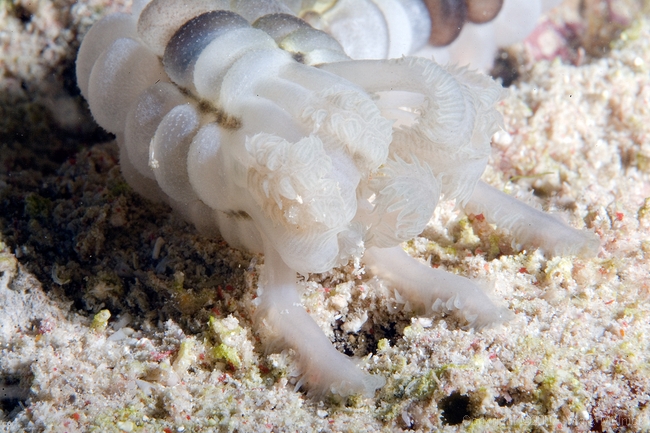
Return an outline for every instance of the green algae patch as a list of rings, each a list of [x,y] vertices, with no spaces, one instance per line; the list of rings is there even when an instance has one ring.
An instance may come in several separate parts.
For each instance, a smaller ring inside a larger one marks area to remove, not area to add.
[[[238,319],[231,315],[223,319],[211,316],[208,323],[210,331],[212,343],[209,352],[215,360],[223,362],[233,369],[238,370],[237,377],[246,378],[258,383],[261,379],[259,376],[260,370],[258,366],[260,362],[249,336],[248,331],[240,326]]]
[[[110,310],[105,309],[98,312],[93,318],[93,320],[90,326],[90,329],[96,332],[104,332],[106,329],[108,320],[110,319],[111,315]]]
[[[390,343],[388,339],[384,338],[381,338],[377,344],[377,353],[381,353],[385,352],[390,349]]]
[[[36,193],[30,193],[25,196],[25,213],[31,218],[40,218],[44,219],[49,217],[52,207],[52,202],[51,200]]]
[[[217,359],[222,359],[235,368],[240,368],[242,364],[239,356],[236,349],[232,347],[226,345],[222,343],[215,347],[212,352],[213,356]]]

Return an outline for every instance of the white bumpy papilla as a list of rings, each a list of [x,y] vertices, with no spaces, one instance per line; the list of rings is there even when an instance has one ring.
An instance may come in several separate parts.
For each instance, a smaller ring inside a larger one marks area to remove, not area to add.
[[[370,271],[385,278],[426,314],[443,309],[460,312],[469,324],[480,327],[507,317],[471,281],[428,268],[403,253],[398,245],[422,232],[441,197],[454,198],[498,221],[503,220],[501,208],[514,207],[533,222],[540,214],[526,213],[501,197],[492,203],[472,194],[486,165],[490,139],[501,119],[494,106],[502,93],[499,86],[488,78],[460,69],[442,67],[426,59],[405,57],[395,60],[351,60],[338,40],[295,17],[297,2],[192,0],[137,1],[133,14],[112,14],[94,25],[82,43],[76,63],[79,87],[99,125],[116,134],[124,177],[138,192],[153,200],[164,200],[206,234],[218,231],[230,245],[265,255],[257,317],[260,326],[268,331],[271,345],[294,348],[301,376],[297,384],[316,394],[326,393],[371,395],[385,380],[361,371],[350,359],[336,351],[299,302],[296,273],[325,272],[351,258],[361,258],[367,246]],[[410,22],[406,0],[356,1],[341,2],[320,24],[342,38],[349,36],[340,27],[357,7],[373,11],[366,20],[387,36],[381,57],[418,45],[417,20]],[[524,224],[509,225],[523,239],[557,252],[594,252],[593,240],[562,224],[574,245],[568,250],[562,239],[531,235]]]

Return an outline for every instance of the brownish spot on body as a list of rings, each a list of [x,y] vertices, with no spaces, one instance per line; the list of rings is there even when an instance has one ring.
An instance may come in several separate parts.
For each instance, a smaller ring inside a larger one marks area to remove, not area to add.
[[[430,44],[437,46],[446,46],[453,42],[459,35],[465,22],[470,22],[479,24],[488,22],[495,18],[501,9],[504,0],[425,0],[425,4],[429,12],[431,20],[431,32],[429,40]]]

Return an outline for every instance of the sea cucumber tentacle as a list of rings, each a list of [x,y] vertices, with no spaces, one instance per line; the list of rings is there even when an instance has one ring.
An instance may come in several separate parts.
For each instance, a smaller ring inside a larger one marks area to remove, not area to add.
[[[333,179],[327,179],[326,175],[332,170],[332,162],[323,147],[323,143],[317,136],[311,135],[295,143],[291,143],[276,136],[260,133],[250,138],[246,143],[247,150],[256,161],[249,170],[249,184],[255,200],[273,222],[291,227],[307,227],[314,223],[322,225],[322,231],[335,228],[347,222],[345,216],[350,214],[352,210],[341,212],[345,205],[337,186]]]
[[[474,214],[482,214],[490,222],[495,224],[499,227],[510,231],[514,239],[520,244],[528,247],[539,248],[550,255],[575,255],[586,258],[595,256],[600,248],[600,241],[596,235],[587,231],[574,229],[548,213],[537,210],[483,182],[479,182],[469,201],[465,206],[465,211]]]
[[[415,156],[411,155],[408,162],[403,160],[398,156],[389,159],[373,177],[368,186],[375,197],[372,201],[374,207],[369,215],[363,219],[360,214],[357,220],[365,220],[369,228],[366,240],[366,246],[390,247],[411,239],[420,234],[424,229],[432,216],[441,193],[441,186],[439,181],[434,175],[428,165],[420,163]]]
[[[256,320],[270,335],[266,336],[266,343],[271,350],[280,347],[290,347],[296,352],[300,368],[296,388],[305,387],[311,395],[322,395],[330,392],[344,396],[358,393],[367,396],[372,396],[375,390],[386,384],[383,377],[365,373],[357,367],[353,360],[337,351],[322,331],[301,305],[296,284],[296,273],[285,264],[277,252],[268,247],[271,242],[265,242],[264,268],[260,277],[258,293],[259,297],[259,304],[256,314]]]
[[[424,148],[440,147],[440,151],[453,154],[457,152],[469,143],[475,116],[467,90],[461,87],[453,75],[434,62],[421,58],[405,57],[400,59],[382,60],[359,60],[321,65],[320,69],[328,71],[362,86],[366,91],[371,93],[401,91],[420,94],[424,97],[420,118],[407,129],[425,139],[420,146]]]
[[[490,139],[501,123],[501,116],[494,106],[504,93],[494,81],[479,77],[464,68],[442,67],[428,59],[405,57],[400,59],[351,61],[320,65],[319,69],[331,72],[356,83],[372,94],[385,98],[379,105],[383,115],[396,120],[399,126],[394,129],[390,151],[406,160],[413,154],[421,161],[429,165],[435,175],[440,177],[442,185],[441,193],[448,199],[457,199],[462,203],[466,202],[485,168],[490,151]],[[411,102],[405,102],[404,93],[408,93]],[[410,111],[405,111],[404,105],[413,104]]]
[[[400,296],[408,301],[413,309],[418,313],[428,315],[449,312],[460,315],[466,321],[468,325],[479,329],[483,327],[508,320],[512,317],[512,313],[505,308],[496,306],[478,286],[469,279],[436,269],[432,268],[417,261],[403,251],[401,246],[387,248],[381,248],[373,247],[366,250],[364,260],[370,272],[388,282],[398,291]]]

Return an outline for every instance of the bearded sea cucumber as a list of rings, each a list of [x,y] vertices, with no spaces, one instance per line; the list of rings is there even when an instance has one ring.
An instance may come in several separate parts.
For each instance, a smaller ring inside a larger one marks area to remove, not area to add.
[[[302,14],[334,36],[301,20],[301,2],[196,0],[188,5],[182,0],[154,0],[136,3],[131,14],[115,13],[96,23],[84,39],[77,60],[77,82],[98,124],[117,136],[122,173],[132,187],[147,198],[164,201],[208,235],[219,233],[230,245],[265,255],[265,266],[259,282],[258,325],[268,330],[268,344],[296,350],[301,376],[296,387],[305,386],[311,393],[372,394],[385,380],[360,371],[352,360],[337,351],[302,307],[297,289],[297,274],[324,272],[351,259],[364,259],[371,271],[386,280],[422,312],[458,311],[469,325],[480,327],[506,319],[509,313],[495,306],[471,280],[429,268],[406,255],[399,245],[423,232],[441,196],[510,229],[515,237],[551,253],[596,254],[600,242],[591,234],[579,232],[492,189],[479,181],[489,158],[490,140],[502,120],[495,107],[503,89],[489,77],[455,66],[443,67],[431,60],[403,55],[416,51],[424,42],[421,16],[412,16],[412,9],[425,10],[419,1],[339,1],[325,11]],[[357,52],[338,25],[357,16],[366,23],[373,16],[359,13],[362,6],[384,17],[385,42],[378,52],[362,51],[367,41],[361,38]]]

